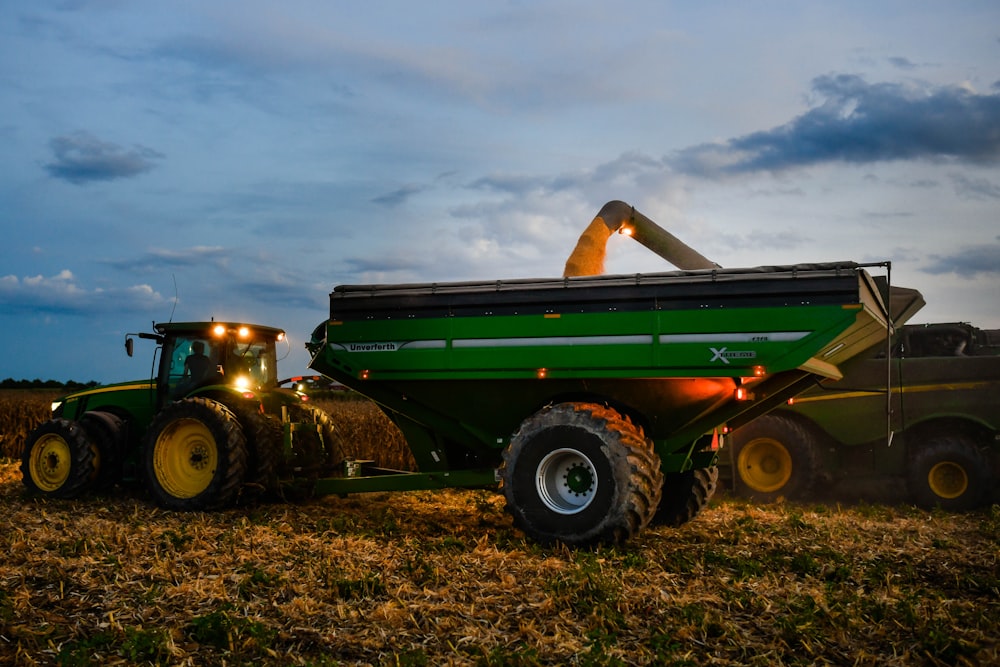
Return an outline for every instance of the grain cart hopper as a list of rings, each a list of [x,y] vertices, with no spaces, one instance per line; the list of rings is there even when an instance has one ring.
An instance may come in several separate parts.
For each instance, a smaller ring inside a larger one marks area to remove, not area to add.
[[[890,323],[880,285],[867,271],[872,265],[837,263],[731,269],[714,267],[661,273],[388,285],[341,285],[330,294],[330,317],[316,328],[308,345],[315,370],[373,399],[403,431],[420,471],[398,472],[361,465],[359,476],[317,481],[317,489],[329,492],[493,485],[500,481],[516,525],[534,540],[576,545],[623,542],[655,519],[676,524],[690,519],[702,508],[710,491],[701,472],[715,465],[718,429],[761,415],[812,385],[816,377],[840,377],[840,365],[885,340]],[[657,240],[677,241],[625,204],[611,201],[591,224],[633,230],[653,248]]]

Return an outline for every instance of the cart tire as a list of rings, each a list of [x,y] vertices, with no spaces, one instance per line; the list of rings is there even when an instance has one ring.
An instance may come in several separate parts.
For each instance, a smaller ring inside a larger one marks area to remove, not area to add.
[[[717,489],[719,469],[714,466],[709,468],[690,470],[679,473],[669,473],[665,475],[661,500],[653,521],[660,525],[679,526],[695,518],[708,504]]]
[[[532,539],[544,544],[561,543],[572,546],[623,543],[638,533],[650,522],[658,506],[663,482],[659,459],[642,431],[613,409],[593,403],[563,403],[547,407],[525,420],[504,452],[501,477],[508,510],[512,515],[516,526]]]
[[[98,453],[96,446],[91,441],[85,429],[77,423],[66,419],[52,419],[35,428],[28,436],[23,453],[21,467],[23,483],[29,493],[58,498],[71,498],[79,496],[92,488],[97,475]]]
[[[246,440],[236,416],[222,404],[205,398],[188,398],[170,404],[155,417],[149,428],[143,449],[143,467],[146,485],[155,502],[162,507],[181,511],[215,509],[230,505],[236,499],[244,479],[247,463]]]
[[[913,500],[918,506],[928,509],[937,507],[951,511],[963,511],[976,508],[984,504],[990,487],[990,464],[985,454],[970,437],[960,434],[935,435],[916,445],[909,451],[907,467],[907,485]]]
[[[761,502],[772,502],[782,498],[791,500],[804,498],[813,492],[818,473],[819,447],[817,438],[808,428],[794,420],[780,415],[770,414],[757,418],[733,433],[733,454],[736,494]]]
[[[97,491],[104,491],[114,486],[121,478],[122,458],[125,446],[125,422],[120,418],[112,413],[104,411],[88,411],[80,419],[80,424],[86,431],[90,439],[97,449],[98,453],[96,463],[97,472],[93,488]]]

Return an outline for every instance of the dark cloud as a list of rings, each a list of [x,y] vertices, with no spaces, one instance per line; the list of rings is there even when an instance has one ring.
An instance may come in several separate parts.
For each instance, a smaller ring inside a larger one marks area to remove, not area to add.
[[[79,185],[95,181],[108,181],[136,176],[153,168],[156,160],[161,159],[163,155],[152,149],[141,146],[135,146],[130,149],[126,149],[113,143],[103,141],[86,132],[79,132],[72,134],[53,138],[49,143],[54,155],[54,161],[45,165],[45,169],[53,177]]]
[[[196,246],[179,250],[155,248],[141,255],[131,258],[105,261],[106,264],[125,271],[148,274],[161,272],[165,269],[195,267],[210,265],[223,268],[227,265],[231,257],[232,251],[220,246]]]
[[[379,196],[372,199],[372,203],[392,207],[398,206],[403,203],[412,196],[428,190],[426,186],[416,185],[406,185],[388,193]]]
[[[971,199],[987,200],[990,199],[1000,199],[1000,185],[992,182],[986,179],[972,178],[962,174],[952,174],[951,179],[956,192],[959,196]]]
[[[1000,157],[1000,94],[982,95],[957,86],[912,88],[892,83],[871,84],[854,75],[830,75],[813,80],[813,90],[822,100],[821,104],[786,124],[770,130],[752,133],[717,144],[702,144],[679,151],[668,160],[675,169],[690,174],[708,176],[782,170],[838,161],[860,164],[894,160],[944,159],[977,164],[996,163]]]
[[[931,255],[932,263],[922,269],[925,273],[936,274],[953,273],[968,278],[984,274],[1000,275],[1000,236],[995,243],[965,247],[950,255]]]

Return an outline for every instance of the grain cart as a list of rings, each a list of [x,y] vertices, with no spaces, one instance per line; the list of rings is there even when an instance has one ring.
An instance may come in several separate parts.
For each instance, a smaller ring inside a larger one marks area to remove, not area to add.
[[[685,246],[686,270],[663,273],[463,282],[336,286],[330,296],[330,316],[316,328],[309,344],[311,368],[373,399],[404,434],[420,471],[388,471],[360,462],[351,469],[357,476],[317,481],[317,489],[332,493],[382,489],[408,489],[501,484],[515,524],[534,540],[575,545],[623,542],[655,519],[675,524],[691,519],[705,505],[715,478],[704,473],[716,464],[719,431],[727,424],[741,424],[786,402],[821,378],[840,378],[842,363],[884,341],[890,328],[887,280],[870,276],[868,266],[851,262],[731,269],[719,268]],[[608,202],[590,227],[630,233],[667,259],[679,241],[622,202]]]
[[[185,510],[225,507],[243,495],[278,489],[280,480],[294,478],[301,480],[327,475],[336,437],[328,415],[304,402],[304,393],[282,388],[277,373],[276,345],[286,339],[283,330],[237,322],[156,323],[153,332],[126,335],[126,351],[132,357],[135,336],[157,342],[158,363],[152,379],[115,384],[70,394],[53,405],[53,418],[34,429],[27,439],[22,460],[23,481],[29,492],[65,498],[125,481],[138,481],[162,507]]]
[[[728,439],[723,471],[737,494],[767,502],[780,497],[801,498],[832,491],[837,496],[867,497],[882,500],[908,500],[927,508],[938,506],[952,510],[968,510],[1000,498],[1000,330],[984,330],[965,323],[906,325],[898,330],[888,355],[883,350],[853,365],[839,381],[821,383],[787,404],[738,430]]]

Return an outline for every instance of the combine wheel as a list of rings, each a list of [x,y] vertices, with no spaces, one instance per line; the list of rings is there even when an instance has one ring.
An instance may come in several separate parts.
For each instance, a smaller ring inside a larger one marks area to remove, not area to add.
[[[237,496],[243,483],[247,463],[246,440],[236,416],[222,404],[205,398],[190,398],[171,403],[155,417],[148,430],[143,450],[143,467],[147,487],[159,506],[177,510],[198,510],[219,508],[231,504]]]
[[[815,436],[806,428],[792,419],[780,415],[770,414],[758,418],[733,433],[736,490],[740,495],[762,502],[772,502],[779,498],[796,499],[804,497],[813,490],[818,471],[818,446]]]
[[[70,498],[78,496],[90,489],[97,475],[98,465],[98,452],[84,428],[75,422],[64,419],[53,419],[40,425],[29,434],[23,453],[21,467],[23,482],[29,493],[36,493],[58,498]]]
[[[508,510],[513,516],[515,524],[531,538],[542,543],[561,542],[572,546],[624,543],[649,523],[658,505],[662,482],[659,459],[643,433],[613,409],[591,403],[563,403],[545,408],[525,421],[503,454],[502,481]]]
[[[984,502],[990,483],[990,465],[985,455],[970,437],[959,434],[946,434],[932,437],[917,445],[909,452],[907,470],[907,483],[911,496],[917,505],[928,509],[936,507],[952,511],[962,511],[976,508]]]
[[[691,520],[707,506],[717,487],[719,468],[714,467],[691,470],[679,473],[669,473],[664,476],[662,498],[654,518],[655,523],[664,525],[679,526]]]
[[[86,431],[90,439],[96,447],[98,454],[96,458],[97,473],[93,488],[99,491],[108,489],[118,482],[121,477],[122,456],[124,451],[125,424],[122,419],[109,412],[103,411],[88,411],[81,417],[80,424]]]

